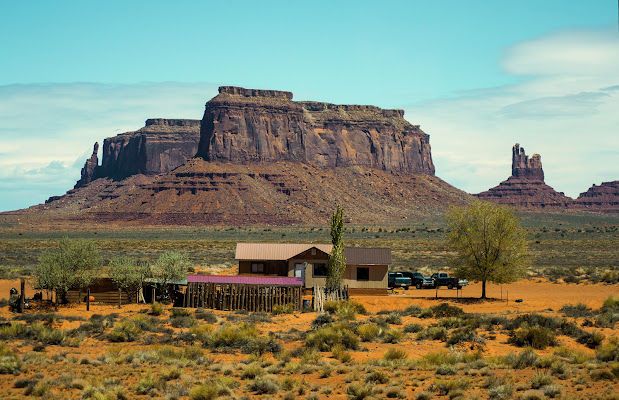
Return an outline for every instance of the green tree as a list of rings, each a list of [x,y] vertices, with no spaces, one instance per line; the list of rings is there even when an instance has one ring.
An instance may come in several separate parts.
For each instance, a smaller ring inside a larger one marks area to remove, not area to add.
[[[339,204],[331,218],[331,236],[333,247],[327,265],[328,272],[326,282],[327,289],[337,289],[341,287],[343,274],[344,274],[346,266],[346,261],[344,253],[344,246],[342,237],[343,231],[343,209]]]
[[[507,283],[515,281],[524,276],[527,270],[527,259],[526,233],[510,208],[478,200],[466,207],[454,207],[446,215],[446,219],[449,229],[447,235],[450,247],[457,253],[450,261],[456,276],[482,282],[482,293],[481,298],[486,299],[486,282],[501,283]]]
[[[41,255],[38,265],[35,267],[33,275],[37,279],[36,286],[39,289],[43,289],[55,291],[56,295],[56,300],[65,303],[67,302],[66,293],[71,289],[83,288],[91,283],[97,270],[101,264],[101,259],[99,254],[99,250],[95,243],[81,239],[75,239],[63,238],[60,241],[57,249],[50,250]]]
[[[176,251],[168,251],[160,256],[151,268],[152,276],[158,280],[158,284],[164,291],[164,296],[169,298],[173,282],[186,279],[189,270],[192,266],[186,255],[183,254]]]
[[[151,276],[150,266],[146,263],[134,261],[135,260],[125,256],[118,256],[111,259],[109,265],[108,276],[115,284],[119,288],[126,293],[129,299],[134,299],[137,295],[139,291],[143,286],[146,279]]]

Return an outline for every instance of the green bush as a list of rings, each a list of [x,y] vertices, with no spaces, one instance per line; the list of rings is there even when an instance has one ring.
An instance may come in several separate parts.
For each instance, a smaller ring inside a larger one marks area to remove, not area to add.
[[[398,312],[392,312],[387,316],[386,321],[387,323],[395,325],[401,325],[402,323],[402,318],[400,313]]]
[[[441,303],[440,305],[432,307],[430,309],[432,313],[435,318],[453,317],[457,317],[463,315],[464,315],[464,311],[460,308],[456,306],[453,306],[447,303]]]
[[[421,307],[415,304],[411,304],[403,311],[403,315],[414,316],[418,316],[423,310]]]
[[[508,342],[521,347],[527,347],[529,346],[535,349],[544,349],[549,346],[554,346],[557,344],[555,335],[549,328],[532,326],[534,327],[526,327],[526,326],[516,331],[512,332]]]
[[[417,340],[427,340],[425,339],[445,341],[447,338],[447,330],[443,327],[430,327],[422,331],[417,334]]]
[[[359,348],[359,337],[347,326],[340,324],[333,324],[331,325],[325,326],[309,334],[306,339],[306,345],[311,348],[314,348],[320,351],[330,351],[334,345],[341,344],[344,348],[355,350]]]
[[[150,314],[155,316],[159,316],[163,314],[164,310],[164,307],[161,303],[157,302],[153,302],[151,306],[151,310]]]
[[[140,379],[136,388],[136,392],[143,395],[152,394],[156,389],[160,388],[160,381],[151,376],[148,376]]]
[[[590,333],[585,331],[577,340],[578,343],[585,344],[588,348],[594,349],[602,343],[604,339],[604,335],[595,331]]]
[[[556,376],[560,379],[567,379],[569,376],[571,372],[569,367],[565,362],[561,361],[558,360],[553,362],[550,367],[550,373],[555,376]]]
[[[199,320],[203,320],[208,323],[213,324],[217,322],[217,316],[212,312],[206,311],[201,308],[197,308],[194,314],[194,317]]]
[[[545,400],[545,395],[539,390],[527,390],[521,395],[520,400]]]
[[[191,315],[191,311],[187,309],[183,308],[177,308],[175,307],[171,309],[171,318],[186,317],[192,316]]]
[[[502,384],[490,387],[488,391],[489,399],[498,400],[508,400],[513,398],[514,390],[512,385],[508,383],[504,383]]]
[[[366,380],[365,378],[366,383],[375,383],[384,384],[388,382],[389,378],[387,374],[381,371],[377,370],[373,370],[367,375]]]
[[[554,382],[554,378],[550,375],[546,374],[547,373],[536,372],[530,382],[532,390],[533,389],[538,389],[543,387],[544,386],[552,384]]]
[[[108,336],[108,340],[112,342],[131,342],[135,341],[139,338],[142,333],[142,330],[133,320],[125,319],[114,326],[114,329],[110,332]]]
[[[456,367],[454,365],[450,364],[442,364],[437,367],[436,372],[437,375],[456,375],[457,371]]]
[[[277,305],[273,306],[272,313],[276,315],[287,314],[293,314],[294,310],[294,309],[292,304],[289,304],[285,305]]]
[[[347,386],[346,392],[348,396],[351,400],[363,400],[373,395],[374,392],[372,384],[361,385],[357,383],[352,383]]]
[[[408,354],[403,350],[392,347],[387,350],[383,357],[386,360],[391,361],[402,360],[406,358]]]
[[[559,397],[560,398],[562,394],[562,387],[556,384],[549,384],[551,385],[544,386],[542,389],[543,394],[549,398],[555,398]]]
[[[170,319],[170,323],[173,327],[178,328],[188,328],[194,325],[195,324],[195,320],[190,316],[178,316]]]
[[[619,339],[615,337],[611,337],[606,344],[599,346],[596,350],[596,356],[598,360],[607,362],[614,361],[619,361]]]
[[[568,317],[575,318],[579,318],[590,317],[596,314],[593,310],[589,308],[586,304],[582,303],[578,303],[575,305],[571,304],[567,304],[557,311]]]
[[[387,329],[382,332],[381,336],[384,343],[397,343],[404,339],[405,335],[403,332],[395,329]]]
[[[319,314],[314,320],[311,324],[311,327],[315,329],[316,328],[333,323],[334,321],[333,317],[329,314],[327,313],[323,313],[325,314]]]
[[[189,393],[189,400],[209,400],[214,399],[219,396],[219,389],[215,385],[209,384],[201,384],[203,385],[196,386],[191,389]]]
[[[527,348],[515,356],[511,354],[506,357],[510,365],[515,369],[522,369],[534,366],[538,359],[537,355],[531,348]]]
[[[279,392],[279,384],[274,376],[259,376],[247,386],[248,390],[256,392],[258,394],[275,394]]]
[[[482,342],[483,340],[479,337],[474,329],[468,328],[456,329],[452,334],[451,334],[447,340],[447,345],[452,345],[465,342]]]
[[[261,367],[259,363],[255,362],[246,366],[241,374],[241,378],[244,379],[254,379],[259,376],[265,375],[266,371]]]
[[[604,301],[603,305],[600,310],[602,312],[606,312],[610,311],[619,312],[619,296],[610,296]]]
[[[362,324],[357,327],[357,333],[360,337],[363,342],[369,342],[375,339],[379,335],[381,331],[380,327],[374,324]]]
[[[462,379],[445,380],[435,379],[434,383],[431,385],[431,389],[432,389],[440,395],[449,395],[452,391],[459,390],[466,390],[470,386],[470,382],[466,379],[460,378]]]
[[[22,363],[13,356],[3,355],[5,356],[0,356],[0,374],[9,374],[18,375],[21,371],[22,367]]]
[[[418,392],[415,397],[415,400],[430,400],[434,398],[434,397],[433,393],[426,391],[420,391],[422,392]]]
[[[424,328],[421,324],[413,323],[404,326],[403,331],[406,333],[417,333],[423,330]]]

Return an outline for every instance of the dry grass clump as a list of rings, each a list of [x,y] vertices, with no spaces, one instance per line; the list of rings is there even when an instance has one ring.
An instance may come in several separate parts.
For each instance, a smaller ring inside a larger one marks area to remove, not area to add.
[[[272,312],[274,315],[289,314],[293,314],[294,310],[293,306],[292,304],[289,304],[285,305],[277,305],[273,306]]]
[[[347,349],[357,350],[360,346],[359,344],[360,340],[358,335],[348,326],[340,323],[338,324],[332,324],[322,327],[308,335],[306,339],[306,346],[321,351],[330,351],[334,345],[341,345]]]
[[[371,342],[381,333],[382,329],[378,325],[374,324],[362,324],[357,327],[356,331],[359,336],[363,342]]]
[[[348,385],[346,389],[346,393],[351,400],[363,400],[373,395],[375,391],[374,390],[374,386],[370,384],[362,385],[354,382]]]
[[[143,331],[134,320],[129,319],[125,319],[116,324],[113,329],[108,336],[108,340],[112,342],[131,342],[135,341],[139,339]]]
[[[247,385],[247,389],[255,392],[258,394],[274,394],[278,393],[280,389],[278,381],[276,377],[272,375],[266,376],[260,376],[255,379]]]
[[[549,346],[555,346],[557,342],[555,335],[549,328],[533,326],[534,327],[528,327],[526,326],[516,331],[513,331],[510,336],[508,342],[520,347],[531,347],[535,349],[544,349]]]
[[[407,354],[405,350],[394,348],[393,347],[388,349],[386,353],[384,354],[383,358],[388,361],[393,361],[402,360],[406,358]]]

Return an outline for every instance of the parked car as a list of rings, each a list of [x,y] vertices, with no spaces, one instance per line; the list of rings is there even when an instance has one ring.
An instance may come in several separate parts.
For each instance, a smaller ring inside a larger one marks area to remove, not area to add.
[[[411,285],[418,289],[425,288],[434,288],[434,280],[431,278],[425,276],[418,272],[402,271],[403,276],[411,278]]]
[[[434,280],[434,287],[446,286],[449,290],[455,288],[460,289],[464,286],[468,285],[468,280],[464,279],[460,279],[449,277],[448,273],[441,272],[435,273],[430,277]]]
[[[393,288],[400,287],[406,290],[407,288],[411,286],[411,278],[407,277],[404,277],[402,273],[400,272],[389,272],[388,275],[388,284],[389,288]]]

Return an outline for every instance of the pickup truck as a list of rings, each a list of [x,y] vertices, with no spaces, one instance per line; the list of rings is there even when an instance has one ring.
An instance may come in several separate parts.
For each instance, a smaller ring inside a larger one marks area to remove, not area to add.
[[[423,276],[421,273],[417,272],[406,271],[402,271],[403,276],[411,278],[411,285],[418,289],[425,288],[434,288],[434,279]]]
[[[431,277],[434,281],[434,288],[442,286],[446,286],[449,290],[455,288],[460,289],[464,286],[468,285],[468,280],[464,279],[460,279],[449,277],[448,273],[440,272],[438,273],[434,273]]]
[[[389,272],[388,275],[388,284],[389,288],[393,288],[400,287],[406,290],[407,288],[411,286],[411,279],[407,277],[404,277],[402,273],[400,272]]]

